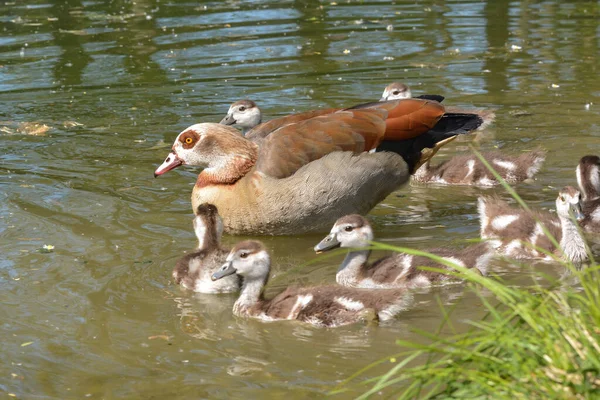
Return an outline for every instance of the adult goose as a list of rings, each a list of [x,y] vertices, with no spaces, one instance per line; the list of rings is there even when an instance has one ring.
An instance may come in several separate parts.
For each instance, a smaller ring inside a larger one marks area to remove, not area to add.
[[[399,82],[393,82],[387,85],[382,94],[380,101],[385,101],[401,99],[413,98],[411,89],[406,84]],[[495,120],[495,112],[491,110],[473,109],[466,109],[458,107],[446,106],[446,111],[450,113],[463,113],[472,114],[474,113],[480,116],[483,122],[479,127],[478,130],[483,130]],[[436,95],[421,95],[414,98],[424,98],[438,101],[442,101],[444,97]]]
[[[417,99],[409,99],[378,103],[372,103],[326,113],[290,123],[273,120],[258,126],[244,137],[234,128],[220,124],[204,123],[190,126],[178,135],[170,153],[164,162],[155,172],[155,177],[184,164],[206,167],[199,175],[192,193],[192,204],[194,211],[199,204],[206,202],[216,205],[223,219],[226,232],[233,234],[295,234],[327,228],[338,218],[347,214],[366,213],[393,191],[408,180],[410,174],[457,134],[469,132],[482,122],[476,115],[456,117],[444,114],[444,107],[437,102]],[[391,151],[369,153],[375,148],[384,148]],[[278,128],[271,131],[264,126],[269,124]]]
[[[436,165],[427,162],[418,169],[413,176],[413,181],[424,183],[433,183],[447,185],[493,186],[500,183],[475,154],[457,156]],[[485,152],[481,154],[500,176],[507,182],[512,184],[531,179],[541,168],[546,156],[546,152],[538,148],[517,156],[508,155],[498,152]]]
[[[357,214],[343,217],[337,220],[330,233],[313,249],[318,253],[330,250],[338,247],[351,249],[340,266],[336,275],[336,281],[341,285],[353,287],[376,289],[424,287],[453,280],[453,276],[438,272],[423,270],[418,267],[423,266],[451,270],[448,266],[434,261],[428,257],[397,253],[370,263],[368,261],[371,249],[361,249],[369,246],[374,237],[373,229],[367,219]],[[479,243],[460,250],[442,249],[428,249],[429,252],[450,262],[471,269],[476,269],[479,274],[486,275],[488,263],[494,254],[494,250],[490,243]]]
[[[538,258],[546,260],[554,259],[544,252],[553,253],[558,256],[563,256],[566,260],[577,264],[586,260],[588,256],[586,243],[579,230],[578,224],[572,220],[571,215],[578,220],[582,219],[580,191],[568,185],[560,191],[556,201],[557,216],[547,212],[538,211],[530,212],[510,207],[506,202],[494,197],[479,197],[478,202],[478,210],[480,218],[481,238],[497,241],[497,251],[507,256],[517,258]],[[555,238],[559,245],[559,250],[545,234],[543,227]]]
[[[202,293],[225,293],[239,291],[240,283],[238,277],[234,275],[216,282],[211,279],[212,274],[221,267],[229,251],[220,247],[220,241],[223,230],[223,225],[217,209],[214,205],[205,203],[198,206],[193,224],[198,241],[198,248],[193,252],[181,258],[177,263],[172,275],[176,282],[187,289]]]
[[[582,194],[582,210],[584,217],[580,224],[587,232],[600,233],[600,157],[592,155],[582,157],[576,169],[576,173],[578,184]]]
[[[304,288],[288,288],[269,300],[264,297],[263,290],[269,277],[271,263],[269,254],[261,242],[250,240],[236,244],[227,257],[225,264],[211,276],[217,281],[235,274],[240,276],[243,282],[241,292],[233,307],[233,312],[236,316],[257,318],[264,321],[297,320],[317,326],[334,327],[354,323],[364,319],[388,320],[407,308],[411,299],[410,293],[404,290],[372,291],[334,286],[320,286]]]
[[[500,183],[495,177],[475,155],[456,156],[449,160],[433,166],[427,161],[413,176],[414,182],[453,185],[493,186]],[[509,183],[517,183],[532,178],[539,170],[545,159],[545,151],[538,149],[518,156],[505,155],[499,152],[486,152],[482,155],[492,163],[498,174]],[[231,105],[225,117],[221,120],[220,124],[236,126],[241,129],[244,136],[262,122],[262,112],[256,103],[251,100],[238,100]],[[385,88],[381,101],[394,100],[412,98],[412,92],[408,86],[400,82],[393,82]],[[495,115],[492,111],[468,110],[445,106],[446,111],[451,111],[455,113],[476,113],[482,117],[483,122],[477,129],[481,129],[494,121]],[[442,101],[445,97],[437,95],[421,95],[413,98]],[[312,115],[313,111],[299,114],[288,117],[301,118]]]

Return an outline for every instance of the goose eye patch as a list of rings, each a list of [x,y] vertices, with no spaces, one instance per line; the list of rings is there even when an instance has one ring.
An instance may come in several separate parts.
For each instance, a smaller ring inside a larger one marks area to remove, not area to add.
[[[189,149],[193,147],[194,144],[198,141],[199,137],[199,136],[196,132],[192,131],[187,131],[182,135],[181,136],[180,141],[185,149]]]

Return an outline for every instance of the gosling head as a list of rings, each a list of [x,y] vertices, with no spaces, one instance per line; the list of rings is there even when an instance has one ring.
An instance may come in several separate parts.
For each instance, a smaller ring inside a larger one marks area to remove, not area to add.
[[[593,155],[589,155],[582,157],[576,169],[576,173],[578,184],[586,200],[593,200],[600,197],[600,157]]]
[[[380,101],[396,100],[401,99],[407,99],[413,97],[410,88],[406,84],[399,82],[393,82],[387,86],[384,90]]]
[[[220,124],[227,125],[234,125],[240,127],[244,132],[255,127],[256,126],[261,123],[262,116],[259,107],[251,100],[241,100],[233,103],[230,107],[226,115],[220,122]]]
[[[318,253],[334,249],[338,247],[347,248],[355,248],[366,247],[374,238],[373,230],[367,219],[357,214],[340,217],[335,223],[329,234],[318,244],[314,247],[314,251]]]
[[[235,274],[243,277],[245,281],[258,280],[266,280],[270,270],[270,257],[265,247],[261,242],[252,240],[241,242],[234,246],[228,255],[225,263],[212,275],[211,279],[215,281],[230,275]]]
[[[212,204],[207,203],[203,203],[196,208],[196,215],[193,222],[194,231],[198,240],[198,248],[203,249],[212,246],[217,246],[223,233],[224,228],[222,220],[218,212],[217,207]]]
[[[257,145],[242,137],[236,129],[216,123],[200,123],[188,127],[178,135],[169,154],[162,165],[158,167],[154,173],[156,177],[182,165],[202,166],[208,169],[223,167],[233,158],[242,158],[252,160],[256,158]]]
[[[578,221],[582,220],[584,217],[581,206],[581,196],[580,191],[571,186],[567,186],[560,191],[556,201],[556,205],[557,213],[560,217],[565,218],[571,218],[571,215]]]

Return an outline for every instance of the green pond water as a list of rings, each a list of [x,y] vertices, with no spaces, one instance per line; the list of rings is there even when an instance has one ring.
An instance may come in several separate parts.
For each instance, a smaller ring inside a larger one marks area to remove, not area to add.
[[[164,159],[177,133],[195,122],[219,121],[233,101],[248,97],[257,100],[268,118],[326,106],[347,106],[378,99],[388,82],[400,80],[410,84],[415,94],[443,94],[448,105],[497,109],[497,122],[485,132],[454,142],[435,157],[440,160],[469,151],[469,143],[482,150],[500,149],[513,154],[542,145],[549,155],[535,182],[518,185],[516,190],[534,207],[552,209],[558,188],[576,183],[574,169],[581,155],[600,153],[600,26],[600,5],[593,1],[337,1],[81,1],[14,0],[0,2],[0,355],[0,395],[26,399],[320,398],[365,365],[400,351],[395,339],[423,341],[415,329],[435,332],[441,324],[444,306],[458,331],[485,313],[480,299],[462,284],[417,293],[413,307],[394,321],[377,326],[360,324],[336,329],[320,329],[294,323],[263,323],[234,317],[230,311],[236,295],[198,295],[174,286],[170,273],[177,259],[194,248],[190,195],[198,169],[182,168],[154,180],[153,171]],[[426,250],[438,246],[464,246],[466,240],[478,237],[476,195],[496,193],[508,198],[502,189],[452,188],[406,185],[370,212],[379,241]],[[274,268],[268,294],[292,284],[332,283],[341,256],[318,259],[311,249],[324,235],[311,235],[263,238],[273,254]],[[558,277],[563,273],[557,264],[533,264],[520,268],[495,260],[490,270],[513,284],[533,283],[529,266]],[[360,394],[365,388],[353,383],[343,398]],[[391,360],[364,377],[389,369]],[[225,236],[225,246],[241,239]],[[52,252],[40,252],[44,245],[55,246]]]

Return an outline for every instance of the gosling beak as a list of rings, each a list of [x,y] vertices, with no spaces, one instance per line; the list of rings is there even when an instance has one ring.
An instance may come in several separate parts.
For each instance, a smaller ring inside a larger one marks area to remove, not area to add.
[[[335,234],[331,233],[329,235],[324,238],[321,242],[314,247],[314,250],[317,254],[337,248],[341,246],[341,244],[337,239]]]
[[[177,155],[172,151],[167,157],[163,163],[155,170],[154,175],[155,179],[158,176],[163,174],[183,164],[183,161],[177,157]]]
[[[571,204],[571,210],[576,220],[579,221],[583,220],[585,216],[584,215],[580,203],[575,203],[577,204]]]
[[[236,124],[237,121],[235,120],[231,114],[227,114],[220,122],[220,124],[227,125],[232,125]]]
[[[383,102],[388,100],[387,97],[381,97],[379,101],[379,102]]]
[[[213,281],[215,281],[225,277],[236,273],[236,270],[233,266],[231,262],[227,262],[222,266],[217,271],[212,274],[211,279]]]

